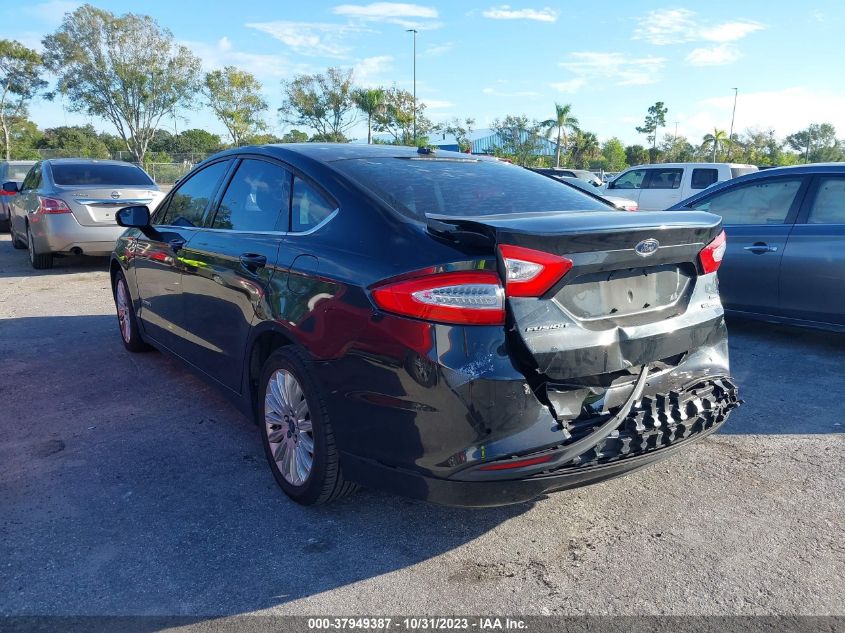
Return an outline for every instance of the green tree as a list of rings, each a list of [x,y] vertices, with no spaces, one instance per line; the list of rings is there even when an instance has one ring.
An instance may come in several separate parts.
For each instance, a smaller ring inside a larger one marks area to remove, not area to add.
[[[183,131],[174,136],[174,144],[171,153],[187,153],[210,154],[220,151],[223,147],[223,142],[219,135],[211,133],[205,130],[196,128],[192,128]]]
[[[15,159],[24,160],[36,160],[42,157],[37,148],[43,134],[35,123],[28,119],[15,120],[11,126],[10,137],[11,154]]]
[[[554,118],[546,120],[540,123],[541,128],[546,128],[546,137],[550,139],[555,130],[557,134],[556,140],[555,167],[560,167],[561,152],[568,144],[567,131],[574,132],[578,131],[579,122],[577,118],[572,115],[572,108],[571,104],[566,104],[562,105],[555,103],[556,114]]]
[[[267,125],[260,115],[268,109],[267,101],[261,96],[262,85],[259,80],[250,73],[227,65],[223,70],[215,70],[205,75],[202,91],[207,103],[229,132],[232,142],[236,146],[240,146],[246,137],[266,130]]]
[[[573,163],[576,168],[584,169],[588,169],[593,161],[598,160],[601,156],[601,147],[597,137],[594,133],[578,130],[571,136],[570,151]]]
[[[626,146],[625,150],[626,158],[626,162],[631,166],[639,165],[647,163],[649,159],[649,153],[642,145],[634,144],[635,145]]]
[[[659,147],[660,154],[667,160],[673,162],[693,162],[696,158],[696,148],[690,143],[686,137],[666,134],[663,139]]]
[[[475,123],[475,119],[471,118],[461,119],[456,117],[446,123],[441,123],[431,129],[433,131],[454,136],[458,147],[458,151],[467,153],[471,153],[472,149],[472,143],[470,139]]]
[[[652,148],[656,149],[658,130],[661,127],[665,127],[666,123],[666,116],[668,109],[661,100],[649,107],[643,125],[636,127],[636,131],[646,135],[648,143],[652,144]]]
[[[200,61],[186,47],[176,44],[170,30],[162,29],[152,17],[128,13],[120,17],[87,4],[67,14],[58,30],[43,39],[45,64],[57,77],[57,90],[69,98],[71,110],[106,119],[112,124],[137,162],[142,163],[150,141],[162,118],[173,114],[178,107],[189,107],[198,87]]]
[[[319,73],[311,75],[298,75],[293,80],[283,83],[283,104],[279,111],[283,122],[295,125],[303,125],[316,130],[316,136],[322,140],[334,142],[344,142],[346,138],[345,134],[354,124],[354,112],[352,71],[339,68],[328,68],[325,73]]]
[[[626,158],[625,147],[618,138],[614,137],[604,142],[601,149],[602,156],[604,160],[603,168],[608,171],[616,172],[624,170],[628,165]]]
[[[797,132],[786,137],[786,144],[796,152],[804,157],[804,162],[810,163],[819,162],[836,162],[845,160],[845,142],[837,140],[835,127],[829,123],[814,123],[804,130]]]
[[[17,41],[0,39],[0,127],[6,160],[11,158],[13,127],[27,120],[29,103],[36,93],[48,84],[40,77],[43,66],[41,55]]]
[[[711,162],[716,162],[720,149],[724,148],[728,138],[726,131],[714,128],[713,133],[709,133],[704,136],[701,146],[702,152],[711,151]]]
[[[37,145],[38,149],[51,150],[51,154],[55,156],[94,158],[106,159],[110,158],[110,152],[108,147],[102,140],[92,125],[88,124],[84,126],[61,126],[45,130],[42,137]]]
[[[532,156],[538,152],[542,141],[541,131],[543,126],[535,121],[531,121],[524,115],[519,116],[509,115],[501,121],[497,119],[492,123],[492,128],[499,138],[500,148],[502,153],[513,158],[519,165],[524,166],[528,163]]]
[[[281,143],[303,143],[309,140],[308,134],[297,129],[293,129],[283,135],[280,140]]]
[[[427,136],[432,130],[433,126],[431,122],[425,115],[426,106],[422,101],[416,100],[416,126],[417,138],[415,144],[414,137],[414,98],[412,93],[394,86],[385,90],[385,111],[375,119],[375,127],[378,131],[390,134],[393,138],[393,143],[400,145],[427,145]]]
[[[380,88],[371,89],[359,88],[354,91],[352,96],[355,106],[367,116],[367,126],[368,130],[367,143],[372,144],[372,130],[374,118],[384,114],[386,110],[385,97],[385,90]]]

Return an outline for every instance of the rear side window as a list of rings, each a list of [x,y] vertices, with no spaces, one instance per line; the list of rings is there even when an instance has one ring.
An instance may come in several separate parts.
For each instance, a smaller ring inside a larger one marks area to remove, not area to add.
[[[648,170],[642,170],[634,170],[626,172],[613,181],[611,188],[618,189],[641,189]]]
[[[722,216],[724,224],[780,224],[784,223],[797,193],[802,183],[802,179],[777,179],[734,187],[720,192],[690,207],[695,210],[706,211]]]
[[[148,186],[154,184],[148,175],[138,167],[129,164],[123,165],[88,163],[51,163],[51,169],[54,183],[58,185],[78,185],[91,186],[102,185],[125,186]]]
[[[812,224],[845,224],[845,178],[821,178],[816,195],[808,216],[807,223]]]
[[[657,169],[649,169],[649,176],[645,188],[652,189],[676,189],[680,188],[681,181],[683,170],[676,168],[662,168]]]
[[[575,189],[535,172],[497,161],[469,159],[410,159],[386,157],[374,159],[355,159],[334,162],[332,166],[371,190],[400,212],[422,219],[428,214],[468,217],[484,215],[557,211],[592,210],[607,211],[607,206]]]
[[[167,207],[160,210],[161,217],[156,219],[154,223],[158,224],[180,226],[200,226],[205,210],[216,191],[220,181],[228,169],[231,161],[223,161],[213,164],[194,174],[180,184],[177,190],[171,195]]]
[[[692,170],[691,185],[691,189],[704,189],[717,182],[718,180],[718,169],[702,168],[697,168]]]
[[[293,184],[293,192],[291,206],[291,232],[303,232],[313,228],[328,218],[337,207],[326,199],[327,198],[302,179],[295,177]]]
[[[245,231],[260,231],[287,230],[288,213],[290,201],[290,173],[281,166],[266,161],[247,159],[241,163],[227,188],[213,221],[212,228]]]

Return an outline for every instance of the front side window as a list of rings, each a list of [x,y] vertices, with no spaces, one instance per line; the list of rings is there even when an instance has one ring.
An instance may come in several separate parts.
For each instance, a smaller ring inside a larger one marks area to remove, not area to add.
[[[845,177],[827,177],[821,179],[807,220],[808,224],[845,224]]]
[[[738,186],[721,191],[689,207],[694,210],[707,211],[722,216],[724,224],[742,224],[746,225],[761,224],[784,224],[793,202],[802,183],[801,178],[796,179],[779,179]]]
[[[41,163],[38,163],[32,167],[26,175],[23,181],[22,185],[21,190],[29,190],[34,189],[38,174],[40,173]]]
[[[329,217],[337,207],[331,203],[320,193],[316,189],[300,178],[296,177],[293,183],[293,192],[291,206],[291,232],[302,232],[312,229]]]
[[[290,200],[290,173],[279,165],[259,160],[247,159],[241,163],[227,188],[213,221],[212,228],[245,231],[259,231],[287,230],[288,212]]]
[[[692,170],[691,185],[691,189],[704,189],[717,182],[718,180],[718,170],[710,168],[697,168]]]
[[[648,171],[643,169],[641,170],[632,170],[624,173],[611,183],[613,189],[638,189],[642,188],[645,177]]]
[[[680,188],[681,181],[683,170],[676,168],[660,168],[648,170],[650,173],[647,183],[646,188],[651,189],[676,189]]]
[[[220,181],[229,168],[230,161],[222,161],[208,166],[185,180],[171,196],[166,207],[160,210],[154,222],[156,224],[192,227],[201,225],[204,212],[215,193]]]

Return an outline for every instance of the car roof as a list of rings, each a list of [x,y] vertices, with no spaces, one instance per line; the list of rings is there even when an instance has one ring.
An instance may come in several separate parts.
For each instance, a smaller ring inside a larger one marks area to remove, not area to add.
[[[293,144],[272,144],[240,147],[227,150],[215,155],[215,158],[230,155],[236,155],[248,153],[258,153],[283,158],[289,157],[291,153],[324,163],[340,160],[390,157],[401,158],[436,158],[471,161],[491,160],[495,158],[436,149],[426,153],[420,152],[417,147],[377,144],[368,145],[364,144],[334,143],[295,143]]]

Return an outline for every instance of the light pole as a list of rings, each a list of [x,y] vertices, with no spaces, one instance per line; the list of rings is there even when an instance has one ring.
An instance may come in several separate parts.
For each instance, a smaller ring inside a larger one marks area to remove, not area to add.
[[[413,135],[414,143],[415,145],[417,140],[416,125],[416,42],[417,30],[412,28],[405,31],[413,33]]]
[[[732,157],[733,141],[733,133],[738,92],[738,88],[733,88],[735,93],[734,98],[733,108],[729,136],[729,140],[728,138],[730,144],[729,157]]]

